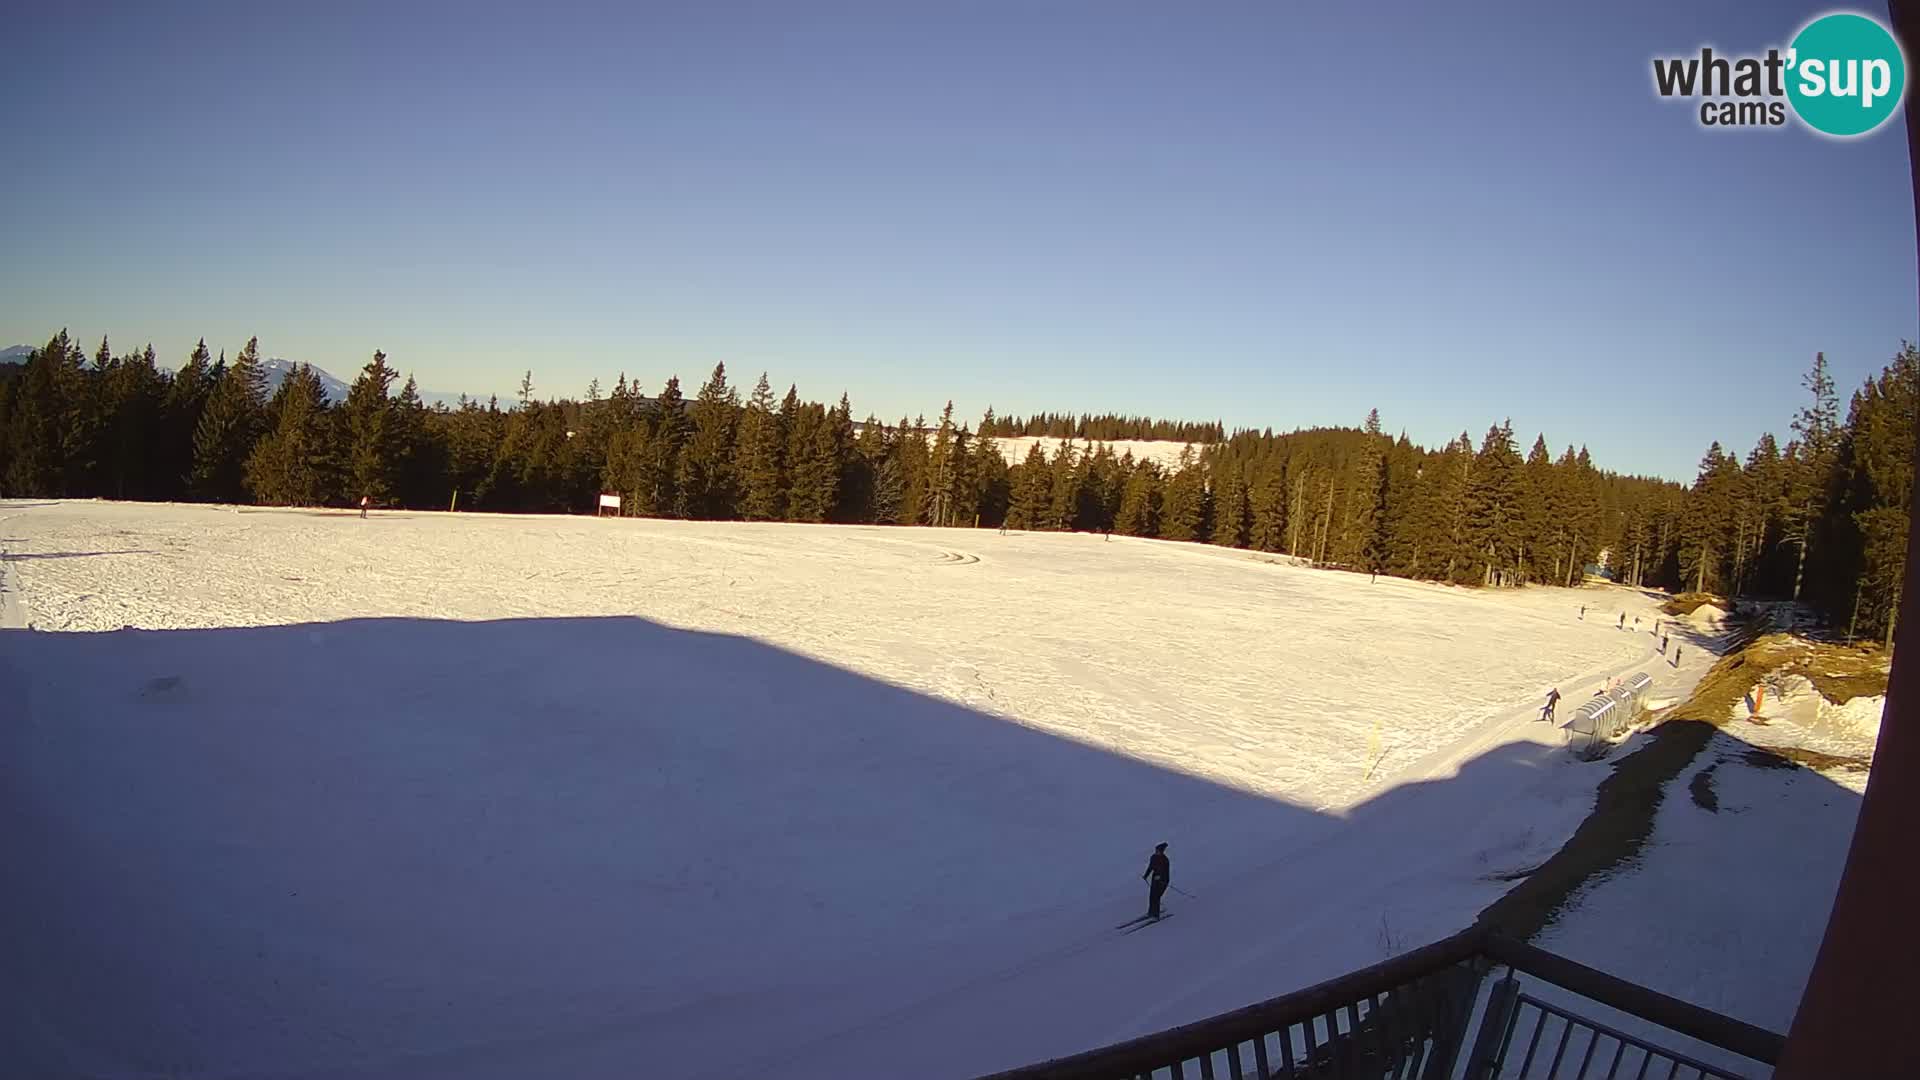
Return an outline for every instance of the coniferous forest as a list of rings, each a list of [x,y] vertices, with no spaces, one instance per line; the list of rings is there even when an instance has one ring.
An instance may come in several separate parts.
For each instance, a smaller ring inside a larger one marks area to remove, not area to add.
[[[950,403],[937,419],[855,420],[850,402],[804,401],[794,386],[778,396],[764,374],[743,394],[720,364],[690,398],[675,377],[651,395],[621,375],[608,391],[593,383],[582,400],[540,398],[529,372],[515,400],[428,407],[377,351],[336,405],[312,368],[298,367],[269,395],[257,338],[230,361],[199,344],[176,372],[161,368],[151,347],[116,355],[104,339],[91,358],[62,330],[20,365],[0,365],[0,496],[343,505],[554,513],[593,513],[601,491],[621,494],[623,514],[660,517],[1100,531],[1276,552],[1330,567],[1469,585],[1575,584],[1597,559],[1623,584],[1804,600],[1851,636],[1891,640],[1901,581],[1920,407],[1920,352],[1905,344],[1879,376],[1856,389],[1844,414],[1823,357],[1816,356],[1784,443],[1768,433],[1744,456],[1712,443],[1691,486],[1605,471],[1572,445],[1555,451],[1542,434],[1524,444],[1509,421],[1429,449],[1386,434],[1375,412],[1361,426],[1276,433],[1143,417],[1054,414],[955,421]],[[1171,467],[1113,452],[1104,442],[1135,439],[1189,442]],[[1037,443],[1010,465],[997,440],[1028,434],[1068,439],[1051,455]]]

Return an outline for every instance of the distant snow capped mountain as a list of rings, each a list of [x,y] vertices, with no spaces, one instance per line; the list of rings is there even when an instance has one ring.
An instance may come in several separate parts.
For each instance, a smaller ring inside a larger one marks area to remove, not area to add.
[[[23,345],[17,345],[0,349],[0,364],[25,363],[33,350],[33,346]]]
[[[273,394],[285,380],[299,366],[299,362],[276,357],[261,361],[261,367],[266,377],[266,388],[269,395]],[[350,386],[322,368],[312,367],[321,382],[327,400],[336,404],[344,401]]]
[[[266,376],[266,391],[271,396],[301,362],[276,357],[262,360],[260,365]],[[335,404],[344,403],[350,390],[350,383],[317,366],[312,367],[319,377],[328,401]],[[441,403],[456,408],[461,394],[415,389],[424,404],[431,407]],[[390,392],[396,395],[404,382],[404,376],[397,379]]]

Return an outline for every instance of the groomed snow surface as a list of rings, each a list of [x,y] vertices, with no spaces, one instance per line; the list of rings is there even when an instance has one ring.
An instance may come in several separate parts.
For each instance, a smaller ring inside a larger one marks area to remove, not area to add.
[[[1259,554],[1100,536],[421,513],[378,513],[0,501],[0,625],[37,630],[0,632],[0,812],[15,873],[0,895],[0,1059],[31,1075],[236,1077],[967,1076],[1139,1035],[1308,984],[1457,930],[1562,842],[1586,813],[1605,766],[1575,761],[1554,726],[1533,721],[1548,686],[1576,702],[1612,675],[1649,670],[1660,696],[1682,695],[1712,658],[1696,644],[1676,671],[1617,617],[1654,619],[1654,600],[1627,590],[1481,592],[1298,568]],[[1146,854],[1169,841],[1178,918],[1125,937],[1111,928],[1144,910]]]

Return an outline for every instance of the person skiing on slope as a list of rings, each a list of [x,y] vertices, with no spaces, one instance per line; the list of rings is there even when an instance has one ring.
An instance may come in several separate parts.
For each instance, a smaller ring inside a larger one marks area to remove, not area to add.
[[[1553,688],[1547,697],[1546,702],[1542,711],[1541,720],[1550,722],[1554,719],[1557,703],[1561,696],[1557,688]]]
[[[360,511],[360,517],[365,520],[368,516],[368,510],[370,503],[370,496],[363,494],[359,507]]]
[[[1163,842],[1156,845],[1154,853],[1151,857],[1142,878],[1150,881],[1150,892],[1148,918],[1157,919],[1161,917],[1160,905],[1161,899],[1170,882],[1170,863],[1166,853],[1167,843]]]

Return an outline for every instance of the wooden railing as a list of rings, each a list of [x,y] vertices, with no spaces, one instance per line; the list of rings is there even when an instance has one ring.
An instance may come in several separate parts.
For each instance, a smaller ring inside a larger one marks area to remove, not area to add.
[[[1586,1076],[1597,1060],[1619,1076],[1744,1077],[1757,1070],[1708,1063],[1662,1047],[1650,1038],[1584,1019],[1562,1000],[1551,1003],[1520,992],[1519,972],[1762,1066],[1772,1066],[1781,1051],[1781,1036],[1480,929],[1473,929],[1373,966],[1221,1015],[1125,1042],[992,1075],[988,1080],[1098,1080],[1141,1077],[1318,1080],[1366,1077],[1372,1080],[1488,1080],[1542,1076]],[[1506,974],[1483,993],[1485,975],[1503,966]],[[1539,1052],[1541,1035],[1553,1039],[1553,1051]]]

